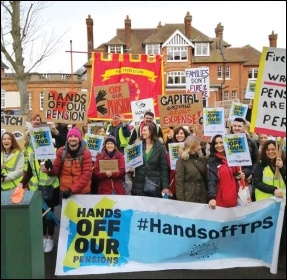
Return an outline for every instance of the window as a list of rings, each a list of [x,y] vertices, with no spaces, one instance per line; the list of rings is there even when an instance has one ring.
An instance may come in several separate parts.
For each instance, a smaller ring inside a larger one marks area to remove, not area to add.
[[[177,72],[171,72],[167,73],[167,86],[185,86],[186,84],[186,79],[185,72],[183,71],[179,71]]]
[[[223,96],[223,100],[229,100],[229,91],[224,91]]]
[[[235,90],[233,90],[231,94],[231,99],[237,99],[237,91]]]
[[[109,45],[108,48],[108,53],[123,53],[123,47],[120,45]]]
[[[258,75],[258,68],[251,68],[249,69],[248,70],[248,78],[251,79],[257,79]]]
[[[40,92],[40,110],[43,110],[44,98],[44,92]]]
[[[29,106],[29,110],[32,110],[32,99],[31,92],[28,92],[29,102],[28,100]]]
[[[146,45],[146,54],[151,55],[155,55],[160,54],[160,44],[148,44],[150,45]]]
[[[224,72],[223,74],[223,68],[222,66],[218,66],[217,69],[217,78],[219,79],[223,79],[224,77],[224,75],[225,74],[225,79],[230,79],[230,74],[231,76],[230,70],[230,66],[225,66],[225,73]]]
[[[210,52],[209,54],[209,43],[196,43],[195,46],[195,56],[209,56]]]
[[[168,61],[187,61],[187,47],[168,47],[167,49]]]
[[[5,92],[2,92],[1,90],[1,109],[5,109],[6,106],[5,101]]]

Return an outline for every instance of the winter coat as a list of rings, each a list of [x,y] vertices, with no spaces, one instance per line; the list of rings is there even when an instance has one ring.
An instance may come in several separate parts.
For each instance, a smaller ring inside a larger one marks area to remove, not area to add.
[[[64,149],[68,149],[68,143],[66,143],[64,147],[59,148],[56,153],[56,159],[54,160],[52,172],[51,173],[59,176],[60,182],[60,190],[63,191],[71,190],[73,194],[83,194],[90,193],[91,189],[92,163],[92,159],[90,151],[86,148],[86,144],[82,139],[81,146],[76,156],[77,157],[72,158],[68,151],[65,158],[62,163],[62,154]],[[81,159],[79,158],[81,154]]]
[[[175,181],[176,187],[176,196],[177,200],[192,202],[203,203],[207,203],[207,187],[205,181],[207,174],[207,168],[206,161],[202,158],[200,158],[196,155],[190,155],[187,161],[179,157],[176,163]],[[205,178],[202,177],[205,176]]]
[[[114,190],[114,194],[124,195],[125,193],[122,183],[122,179],[124,178],[126,173],[125,170],[125,163],[124,156],[117,148],[115,153],[111,159],[107,154],[105,149],[103,149],[103,150],[96,158],[96,160],[94,166],[94,173],[97,180],[98,186],[98,194],[112,194]],[[111,177],[109,177],[104,173],[100,172],[99,163],[100,160],[118,160],[119,172],[113,172]]]
[[[133,179],[132,185],[132,189],[131,194],[136,195],[145,196],[144,190],[144,186],[146,175],[150,179],[155,182],[160,182],[160,189],[169,188],[169,178],[168,165],[165,146],[158,140],[155,141],[152,152],[147,162],[145,158],[146,144],[143,139],[143,165],[135,168],[135,175]]]
[[[222,157],[218,152],[214,156],[209,158],[208,167],[208,174],[207,178],[208,182],[208,200],[215,199],[216,201],[216,205],[223,207],[233,207],[237,206],[238,191],[239,187],[235,179],[234,173],[239,171],[239,167],[229,167],[226,158]]]

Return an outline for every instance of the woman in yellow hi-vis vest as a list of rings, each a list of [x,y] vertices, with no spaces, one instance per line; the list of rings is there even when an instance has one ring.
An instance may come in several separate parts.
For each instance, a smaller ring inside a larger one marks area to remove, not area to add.
[[[1,138],[1,191],[10,190],[16,187],[22,179],[24,163],[24,156],[18,143],[14,135],[10,132],[5,132]]]
[[[50,176],[43,172],[42,173],[40,163],[36,158],[33,148],[30,145],[27,149],[27,156],[24,170],[23,177],[19,185],[22,187],[29,186],[29,190],[33,191],[38,190],[39,186],[44,187],[52,188],[52,192],[51,199],[44,201],[50,208],[53,213],[55,206],[59,205],[59,180],[57,176]],[[53,240],[55,221],[50,218],[47,213],[43,218],[43,248],[45,253],[48,253],[52,251],[54,245]]]
[[[261,160],[257,164],[254,171],[253,180],[254,185],[255,189],[255,195],[256,201],[266,199],[273,196],[285,198],[285,202],[284,219],[283,223],[281,239],[280,243],[279,260],[279,266],[286,266],[285,258],[286,260],[286,159],[285,154],[283,151],[281,157],[277,157],[276,142],[272,140],[267,140],[264,144],[261,150],[259,158]],[[277,177],[276,173],[276,169],[280,170]]]

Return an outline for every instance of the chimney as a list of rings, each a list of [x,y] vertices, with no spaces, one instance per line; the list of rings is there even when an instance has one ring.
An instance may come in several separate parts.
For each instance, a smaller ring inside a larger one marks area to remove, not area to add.
[[[127,50],[131,49],[131,20],[130,20],[128,15],[127,14],[124,24],[125,22],[125,40],[126,48]]]
[[[269,46],[272,47],[277,47],[277,34],[274,34],[274,31],[271,32],[273,33],[269,35]]]
[[[221,41],[223,41],[223,33],[224,27],[220,24],[222,23],[218,23],[217,27],[215,29],[216,38],[217,38]]]
[[[157,28],[158,29],[162,27],[161,21],[160,23],[159,21]]]
[[[191,27],[192,17],[188,11],[184,19],[185,27],[185,36],[189,39],[191,39]]]
[[[89,14],[87,20],[86,18],[87,34],[87,47],[88,55],[88,59],[89,61],[92,55],[92,52],[94,48],[93,31],[93,20]]]

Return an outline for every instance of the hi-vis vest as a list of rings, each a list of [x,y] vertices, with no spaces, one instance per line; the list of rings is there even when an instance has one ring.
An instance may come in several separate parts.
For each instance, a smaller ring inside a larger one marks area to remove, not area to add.
[[[29,182],[29,190],[34,191],[38,189],[38,185],[45,186],[50,186],[52,185],[54,189],[55,188],[59,186],[59,181],[57,176],[48,176],[47,174],[40,171],[40,165],[38,161],[35,157],[35,155],[34,153],[30,153],[29,156],[29,162],[32,170],[32,174],[33,174]]]
[[[14,156],[6,162],[6,168],[1,170],[1,173],[4,174],[11,173],[9,172],[15,171],[15,168],[20,158],[23,154],[19,151],[15,151],[14,154]],[[8,181],[7,182],[5,181],[1,183],[1,188],[4,190],[12,189],[16,187],[20,182],[22,178],[22,176],[20,176],[20,177],[14,180]],[[1,155],[1,162],[3,162],[4,154],[4,152],[2,152]]]
[[[123,147],[123,148],[127,147],[129,143],[130,137],[125,137],[123,134],[123,129],[121,126],[118,130],[118,134],[120,143],[119,142],[120,146],[118,147]],[[111,125],[112,124],[108,125],[106,131],[109,131],[109,129]]]
[[[262,180],[265,184],[279,188],[279,180],[281,181],[280,182],[280,188],[284,194],[284,197],[286,197],[286,186],[284,181],[280,173],[280,177],[278,181],[278,179],[276,179],[274,178],[274,174],[271,169],[270,166],[264,167]],[[265,193],[256,188],[255,189],[255,195],[256,201],[263,200],[271,197],[275,195],[273,194]]]

